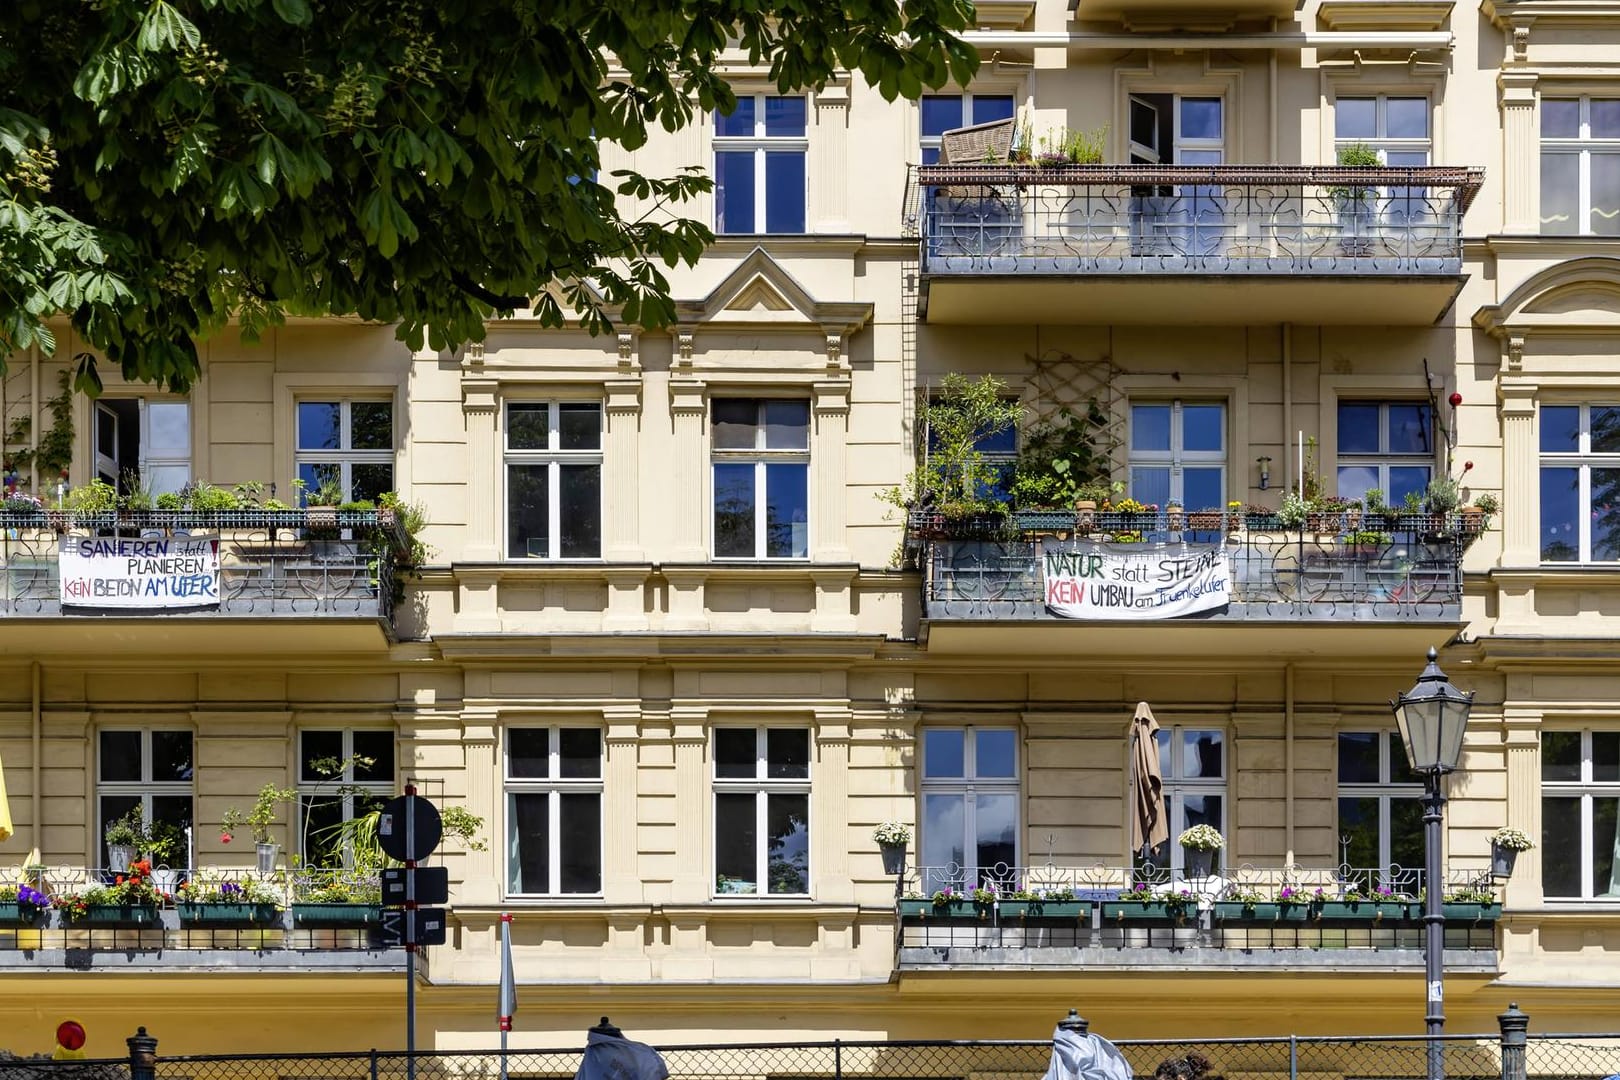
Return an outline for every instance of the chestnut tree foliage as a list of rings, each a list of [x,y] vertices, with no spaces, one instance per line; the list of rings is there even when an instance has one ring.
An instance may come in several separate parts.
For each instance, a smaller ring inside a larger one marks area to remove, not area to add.
[[[635,150],[655,127],[675,132],[704,111],[735,106],[720,61],[747,58],[785,91],[817,87],[839,70],[856,71],[891,100],[972,76],[977,54],[953,35],[972,21],[971,0],[8,0],[0,28],[0,355],[35,344],[55,350],[47,319],[65,314],[80,337],[133,377],[184,390],[199,370],[194,342],[236,319],[248,337],[288,315],[350,315],[397,324],[402,341],[442,349],[481,339],[485,320],[531,304],[546,325],[578,317],[594,332],[606,328],[605,306],[628,324],[667,325],[674,313],[663,268],[694,261],[712,237],[703,224],[679,217],[680,204],[710,184],[698,162],[673,177],[599,171],[599,140]],[[629,219],[618,206],[627,195],[654,209]],[[79,371],[87,389],[98,383],[87,353]]]

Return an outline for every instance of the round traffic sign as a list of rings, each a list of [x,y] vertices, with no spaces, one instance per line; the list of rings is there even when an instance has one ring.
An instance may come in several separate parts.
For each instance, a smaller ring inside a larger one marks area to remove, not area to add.
[[[378,844],[388,856],[401,862],[418,861],[426,858],[436,849],[442,837],[442,823],[439,811],[428,799],[420,796],[400,796],[391,800],[382,807],[378,825]]]

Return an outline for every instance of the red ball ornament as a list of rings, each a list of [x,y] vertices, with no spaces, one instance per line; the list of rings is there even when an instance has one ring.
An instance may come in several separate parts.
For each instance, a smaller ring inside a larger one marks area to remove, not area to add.
[[[1458,392],[1453,392],[1449,398],[1450,405],[1454,408],[1458,407],[1463,401],[1462,395]]]
[[[223,844],[229,844],[233,837],[227,833],[222,833],[220,837],[220,842]]]

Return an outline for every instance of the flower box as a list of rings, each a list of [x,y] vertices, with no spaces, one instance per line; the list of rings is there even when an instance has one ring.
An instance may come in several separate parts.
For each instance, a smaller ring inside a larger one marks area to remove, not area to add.
[[[379,905],[359,903],[294,903],[291,908],[294,925],[306,927],[359,927],[379,924],[381,920],[381,909]]]
[[[1105,922],[1150,923],[1179,925],[1197,917],[1197,908],[1195,904],[1160,900],[1154,901],[1108,901],[1103,903],[1102,917]]]
[[[150,926],[157,925],[159,918],[158,906],[154,904],[134,904],[130,905],[89,905],[81,917],[68,919],[71,925],[115,926]]]
[[[177,905],[182,925],[264,925],[278,922],[278,909],[274,903],[228,903],[206,902],[192,903],[182,902]]]
[[[31,904],[25,906],[17,901],[0,902],[0,924],[13,925],[31,925],[36,922],[44,910]]]
[[[943,904],[936,904],[930,899],[918,899],[901,900],[901,917],[916,920],[938,920],[971,921],[988,920],[994,905],[974,903],[970,898],[959,898]]]
[[[1028,921],[1073,922],[1088,919],[1091,912],[1091,905],[1088,901],[1072,900],[1002,900],[999,905],[999,916],[1004,921]]]
[[[1442,914],[1447,921],[1487,923],[1494,923],[1499,919],[1501,912],[1501,905],[1495,902],[1445,901],[1442,905]],[[1421,916],[1420,910],[1416,913]]]
[[[1214,905],[1215,918],[1219,921],[1256,923],[1265,922],[1302,922],[1310,919],[1312,904],[1291,902],[1286,903],[1268,902],[1217,901]]]
[[[1408,923],[1411,918],[1411,910],[1415,905],[1408,901],[1371,901],[1325,900],[1316,905],[1316,918],[1323,922],[1384,923]]]

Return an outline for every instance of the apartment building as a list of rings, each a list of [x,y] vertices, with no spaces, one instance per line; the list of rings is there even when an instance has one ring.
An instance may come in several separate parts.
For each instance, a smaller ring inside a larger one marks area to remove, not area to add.
[[[270,826],[279,868],[339,859],[310,829],[360,815],[406,783],[483,819],[478,841],[441,850],[453,882],[448,943],[427,950],[417,996],[422,1045],[467,1049],[494,1044],[499,914],[510,911],[521,1008],[512,1045],[574,1045],[601,1014],[652,1042],[1039,1036],[1072,1004],[1110,1037],[1421,1031],[1424,998],[1421,929],[1398,915],[1291,923],[1216,912],[1218,890],[1417,892],[1422,784],[1407,771],[1387,702],[1414,681],[1429,647],[1474,702],[1461,768],[1446,782],[1445,887],[1489,892],[1500,909],[1447,923],[1446,1013],[1454,1031],[1485,1031],[1513,999],[1545,1030],[1612,1029],[1620,932],[1620,677],[1616,676],[1620,363],[1620,10],[1543,0],[1309,0],[1298,10],[1271,0],[980,0],[974,84],[891,104],[855,77],[789,96],[738,63],[739,106],[635,153],[642,173],[705,164],[717,189],[690,210],[718,233],[702,263],[675,275],[679,326],[596,338],[511,318],[457,354],[408,351],[385,325],[293,320],[254,346],[216,337],[189,397],[119,383],[51,410],[60,364],[31,354],[9,357],[1,402],[15,482],[58,505],[48,434],[72,445],[62,489],[139,474],[153,493],[198,481],[369,499],[389,489],[426,508],[428,556],[397,595],[366,534],[392,526],[364,508],[320,534],[307,518],[9,518],[0,548],[0,755],[16,831],[0,848],[0,876],[64,894],[102,879],[104,827],[133,808],[187,830],[172,867],[255,874],[250,839],[219,827],[267,784],[297,791]],[[188,926],[167,908],[144,928],[68,925],[60,914],[0,929],[0,1002],[11,1050],[45,1050],[60,1018],[81,1018],[102,1053],[143,1023],[170,1052],[389,1047],[403,1043],[404,955],[363,928]],[[999,378],[1023,420],[978,448],[1010,471],[1035,432],[1077,428],[1144,512],[1025,507],[992,529],[883,500],[932,448],[916,417],[952,375]],[[218,539],[219,600],[199,609],[74,604],[61,540],[130,530]],[[1143,557],[1220,563],[1223,604],[1084,589],[1063,559],[1087,555],[1131,586]],[[1132,716],[1144,700],[1154,712],[1170,843],[1132,854]],[[1501,505],[1489,527],[1376,519],[1368,488],[1396,507],[1446,477]],[[1143,879],[1197,892],[1189,908],[1143,924],[1106,908]],[[1200,823],[1225,837],[1211,878],[1196,877],[1172,838]],[[1508,878],[1491,874],[1491,834],[1507,825],[1536,841]],[[884,820],[913,826],[907,864],[889,874],[871,832]],[[1006,902],[982,912],[931,903],[945,889],[996,888]],[[1267,519],[1308,477],[1324,519]],[[1014,914],[1012,892],[1069,892],[1062,915]],[[1038,159],[1080,132],[1102,164],[1044,166]]]

